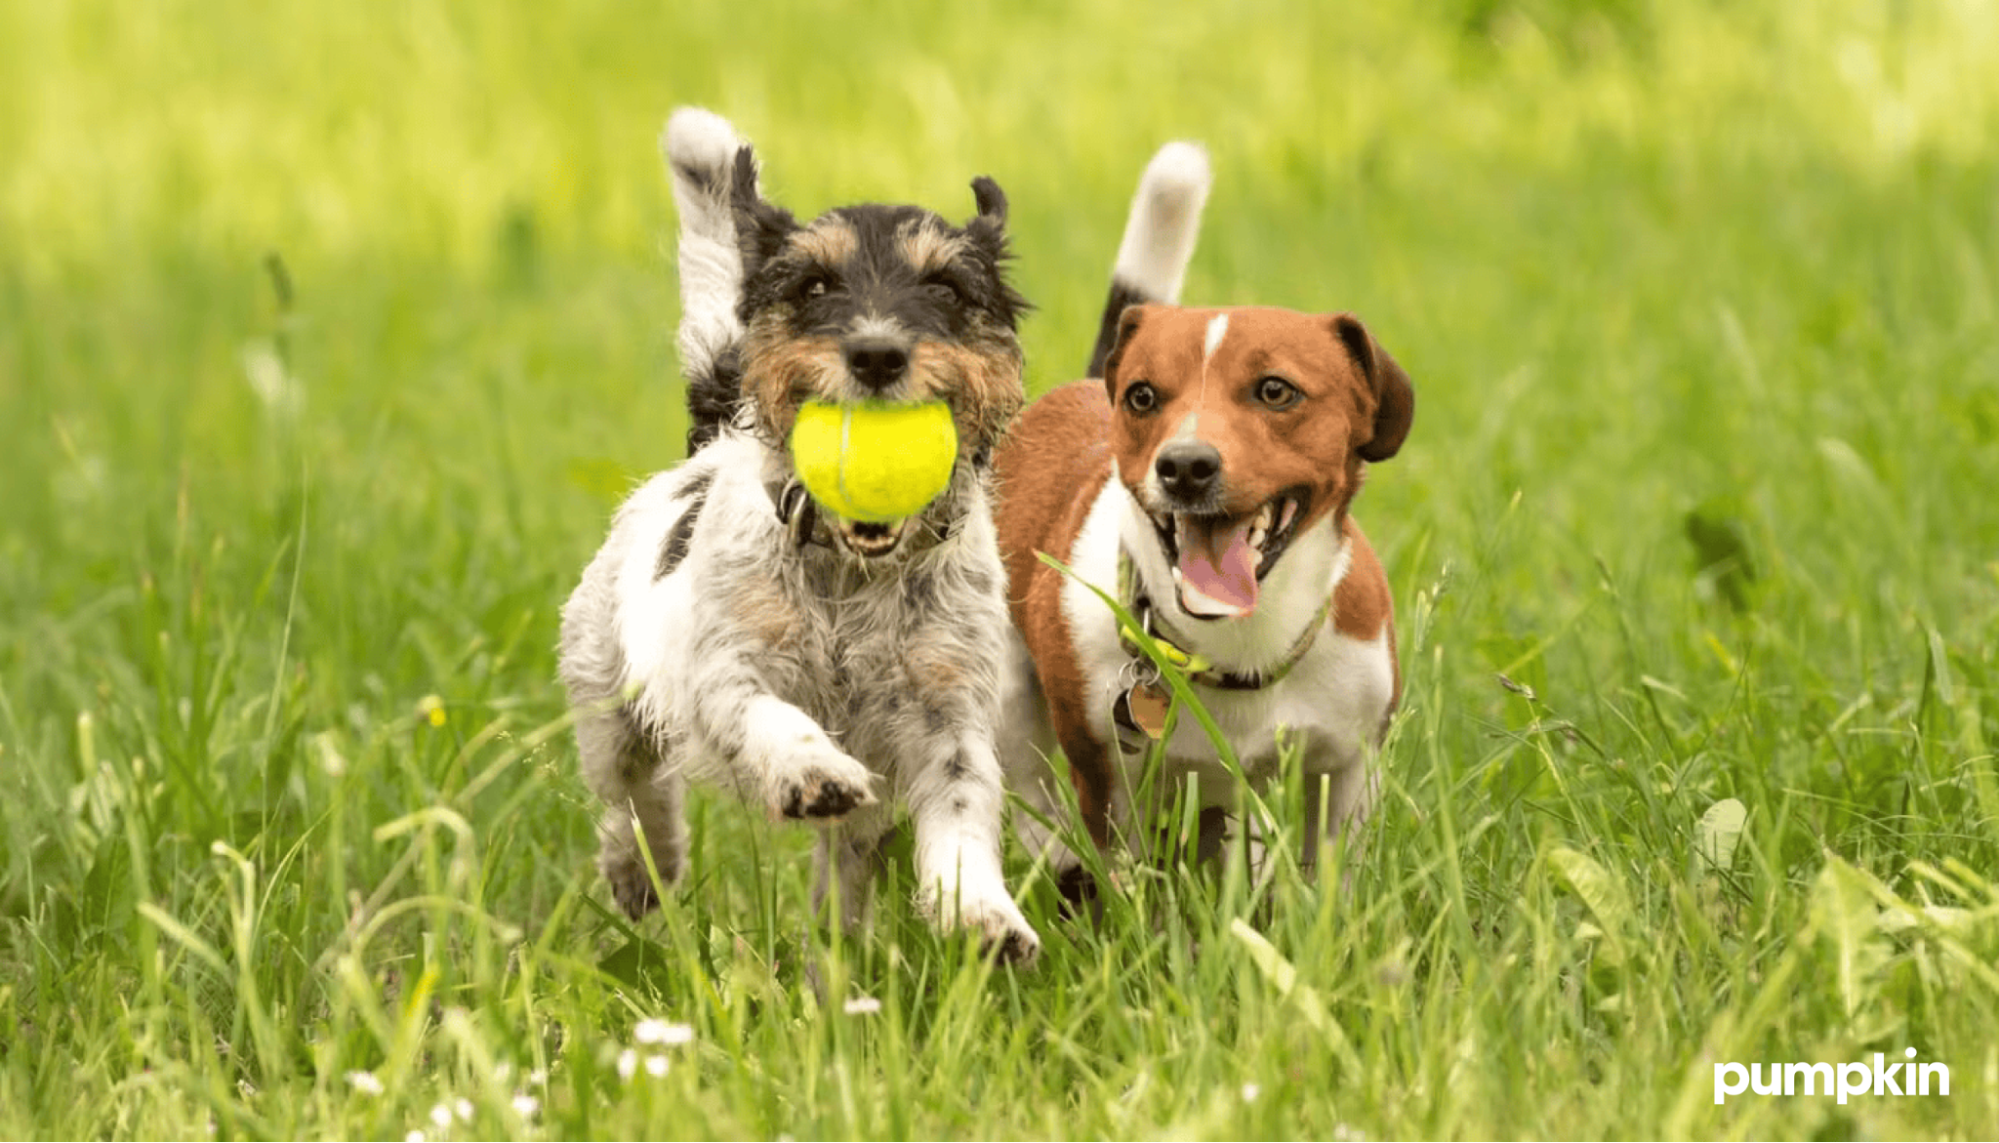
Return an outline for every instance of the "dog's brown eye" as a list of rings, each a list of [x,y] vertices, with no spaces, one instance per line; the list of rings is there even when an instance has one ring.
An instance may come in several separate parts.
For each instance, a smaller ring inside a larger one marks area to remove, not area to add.
[[[1258,380],[1255,391],[1257,400],[1269,409],[1284,409],[1296,404],[1302,395],[1294,385],[1280,378],[1273,376],[1268,376]]]
[[[1133,384],[1125,391],[1124,404],[1127,410],[1136,415],[1143,415],[1155,410],[1158,400],[1156,390],[1149,383],[1141,381]]]

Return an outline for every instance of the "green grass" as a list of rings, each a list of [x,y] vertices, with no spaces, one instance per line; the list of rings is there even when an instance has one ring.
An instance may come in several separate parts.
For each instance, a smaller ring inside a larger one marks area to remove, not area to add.
[[[0,1137],[400,1137],[481,1136],[1040,1137],[1979,1136],[1999,1120],[1999,766],[1999,84],[1999,16],[1982,4],[1441,0],[1400,5],[1239,5],[1226,17],[1136,3],[670,5],[91,3],[0,6],[0,850]],[[679,457],[670,206],[653,141],[667,111],[686,101],[717,107],[759,142],[773,194],[798,210],[885,197],[971,214],[970,177],[994,174],[1011,195],[1032,388],[1062,382],[1084,361],[1132,181],[1160,141],[1205,139],[1218,176],[1187,300],[1355,309],[1417,380],[1416,429],[1359,502],[1398,599],[1405,707],[1382,760],[1387,795],[1347,893],[1279,869],[1127,870],[1098,927],[1067,921],[1024,861],[1015,873],[1047,951],[1033,972],[994,971],[923,929],[892,884],[875,929],[846,940],[806,922],[807,842],[720,798],[696,803],[694,876],[636,929],[607,912],[552,661],[557,609],[630,481]],[[1851,1061],[1912,1046],[1953,1071],[1947,1098],[1711,1098],[1717,1061]],[[1734,798],[1748,817],[1726,862],[1703,857],[1703,814]],[[647,1018],[691,1026],[690,1044],[636,1045]]]

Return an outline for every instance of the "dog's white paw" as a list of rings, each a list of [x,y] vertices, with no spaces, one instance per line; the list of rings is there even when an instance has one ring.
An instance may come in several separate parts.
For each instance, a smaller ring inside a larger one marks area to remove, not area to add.
[[[1041,946],[1040,937],[1028,923],[1011,897],[1002,892],[991,894],[961,891],[948,906],[938,900],[936,893],[927,893],[921,904],[925,913],[937,919],[940,930],[972,932],[979,937],[983,953],[998,963],[1022,966],[1030,965],[1038,956]]]
[[[770,805],[772,816],[793,820],[836,821],[857,809],[874,804],[877,800],[871,790],[873,775],[861,763],[831,746],[793,758],[787,772],[776,781]]]

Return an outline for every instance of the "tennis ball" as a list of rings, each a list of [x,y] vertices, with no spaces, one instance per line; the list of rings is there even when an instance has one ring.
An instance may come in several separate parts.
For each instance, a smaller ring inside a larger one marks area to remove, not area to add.
[[[950,408],[943,402],[908,403],[871,400],[852,403],[806,402],[800,409],[789,441],[795,468],[804,486],[822,506],[846,519],[872,523],[890,523],[919,513],[948,486],[956,462],[957,436]]]

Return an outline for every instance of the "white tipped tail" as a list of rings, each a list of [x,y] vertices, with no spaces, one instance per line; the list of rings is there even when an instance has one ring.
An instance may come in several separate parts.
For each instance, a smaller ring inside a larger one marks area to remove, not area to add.
[[[1166,144],[1154,156],[1141,177],[1114,266],[1110,290],[1086,376],[1102,378],[1116,341],[1120,317],[1128,306],[1143,303],[1176,303],[1197,241],[1202,211],[1213,179],[1205,150],[1194,142],[1178,141]]]
[[[743,332],[736,311],[741,292],[743,269],[731,204],[735,161],[743,142],[727,119],[701,108],[681,107],[669,118],[661,142],[680,218],[678,252],[682,314],[677,338],[684,374],[697,384],[714,373],[717,361],[739,341]]]
[[[1197,242],[1201,214],[1213,179],[1206,151],[1194,142],[1174,141],[1160,148],[1141,176],[1113,271],[1117,282],[1149,301],[1172,303],[1178,300],[1185,272]]]

